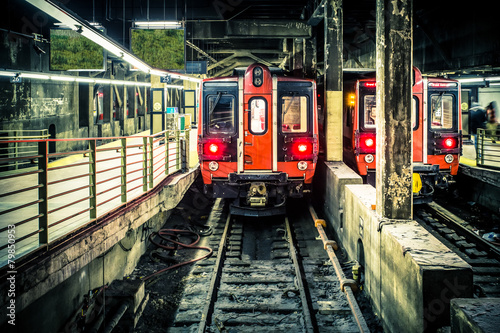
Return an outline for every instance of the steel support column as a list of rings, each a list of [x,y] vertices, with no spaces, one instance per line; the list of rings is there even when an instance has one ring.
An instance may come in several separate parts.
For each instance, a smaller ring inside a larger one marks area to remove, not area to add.
[[[377,0],[377,41],[376,50],[377,90],[376,94],[377,112],[376,128],[377,132],[377,158],[376,162],[377,212],[380,216],[391,219],[401,219],[406,220],[412,218],[412,124],[411,120],[412,102],[412,40],[413,36],[412,23],[413,0]]]
[[[325,41],[324,59],[325,115],[326,158],[327,161],[342,161],[342,104],[343,100],[342,96],[343,74],[343,17],[342,0],[328,0],[325,6],[324,15],[325,33],[324,31]]]
[[[300,38],[294,40],[293,47],[293,61],[294,59],[293,72],[295,77],[303,77],[304,75],[304,40]]]

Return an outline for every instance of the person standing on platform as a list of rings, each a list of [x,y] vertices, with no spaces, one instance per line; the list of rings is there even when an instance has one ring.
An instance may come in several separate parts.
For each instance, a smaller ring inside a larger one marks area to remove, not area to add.
[[[487,111],[483,108],[476,102],[472,102],[472,106],[469,110],[470,128],[470,133],[473,139],[476,150],[477,152],[477,130],[481,128],[481,129],[485,129],[485,123],[487,120]]]
[[[497,133],[497,129],[498,125],[496,114],[496,102],[491,102],[486,108],[488,120],[486,124],[486,134],[492,138],[493,142],[494,144],[495,142]]]

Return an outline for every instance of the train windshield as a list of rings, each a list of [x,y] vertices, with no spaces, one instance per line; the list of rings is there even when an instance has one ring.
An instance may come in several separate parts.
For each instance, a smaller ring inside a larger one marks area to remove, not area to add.
[[[208,115],[208,132],[215,134],[223,133],[230,134],[234,133],[235,129],[235,116],[235,97],[232,95],[220,93],[216,95],[207,95]]]
[[[439,130],[440,129],[453,129],[453,95],[448,95],[440,94],[438,95],[431,95],[431,101],[430,105],[431,109],[431,128]]]
[[[282,108],[281,106],[282,114],[282,132],[287,133],[303,133],[307,131],[307,96],[283,96],[281,100]]]
[[[376,95],[365,95],[363,98],[363,127],[366,129],[376,129]],[[416,98],[413,98],[412,105],[412,111],[411,115],[412,125],[413,130],[416,130],[418,128],[417,117],[418,108],[417,105],[418,102]]]

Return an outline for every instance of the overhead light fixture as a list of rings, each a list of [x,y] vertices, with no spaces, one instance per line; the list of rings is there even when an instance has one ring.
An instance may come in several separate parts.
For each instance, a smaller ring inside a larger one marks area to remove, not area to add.
[[[24,78],[37,79],[47,80],[51,78],[49,77],[51,76],[43,74],[29,73],[22,73],[21,72],[20,77]]]
[[[173,29],[177,29],[182,28],[182,23],[177,21],[138,21],[134,22],[134,27],[139,28],[154,28]]]
[[[55,81],[59,81],[74,82],[76,79],[76,77],[66,76],[51,76],[50,79]]]
[[[464,83],[482,82],[484,81],[484,78],[465,78],[463,79],[458,79],[459,82]]]

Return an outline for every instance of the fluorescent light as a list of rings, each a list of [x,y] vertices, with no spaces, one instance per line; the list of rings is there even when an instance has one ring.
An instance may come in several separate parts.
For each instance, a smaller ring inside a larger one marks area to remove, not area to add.
[[[500,76],[496,76],[498,77],[486,77],[485,80],[490,81],[500,81]]]
[[[17,75],[17,73],[13,72],[4,71],[0,71],[0,76],[6,76],[13,77]]]
[[[94,83],[95,81],[94,79],[81,77],[77,77],[76,80],[76,82],[89,83]]]
[[[155,69],[151,69],[150,74],[160,76],[164,76],[168,74],[167,72]]]
[[[45,79],[47,80],[51,78],[49,77],[51,76],[42,74],[26,73],[22,73],[21,72],[20,77],[34,79]]]
[[[106,79],[95,79],[94,81],[95,83],[106,84],[116,83],[117,82],[112,82],[112,80]]]
[[[466,82],[467,83],[478,82],[482,82],[485,80],[482,78],[468,78],[464,79],[458,79],[458,81],[462,83]]]
[[[51,80],[60,81],[74,82],[76,79],[75,77],[67,76],[51,76],[50,78]]]
[[[165,28],[181,28],[182,26],[181,22],[175,21],[138,21],[134,22],[134,27],[145,27],[150,28],[154,27]]]

